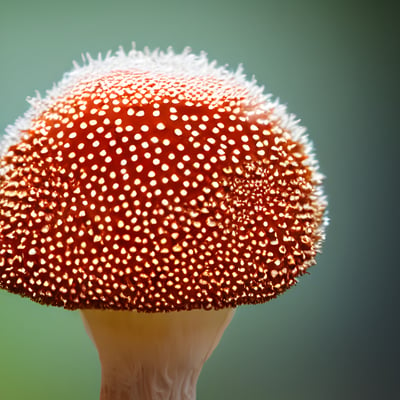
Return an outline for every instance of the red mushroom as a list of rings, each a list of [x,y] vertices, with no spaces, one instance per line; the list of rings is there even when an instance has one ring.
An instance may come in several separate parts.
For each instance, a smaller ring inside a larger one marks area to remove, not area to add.
[[[123,52],[76,67],[45,98],[32,100],[32,109],[11,128],[1,145],[0,174],[0,287],[43,304],[81,310],[86,327],[97,347],[102,365],[101,399],[194,399],[197,379],[203,364],[215,347],[238,305],[266,302],[289,288],[312,265],[323,238],[326,202],[321,189],[322,177],[303,129],[281,104],[270,100],[254,82],[247,82],[240,70],[234,73],[208,62],[204,54],[138,51],[133,49],[128,55]]]

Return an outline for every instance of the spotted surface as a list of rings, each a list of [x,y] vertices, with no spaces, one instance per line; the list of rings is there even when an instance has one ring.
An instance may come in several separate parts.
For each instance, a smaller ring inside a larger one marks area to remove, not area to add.
[[[246,88],[228,86],[223,81],[209,77],[178,78],[166,75],[127,71],[115,71],[93,80],[80,82],[32,122],[31,126],[2,158],[0,182],[0,287],[42,303],[69,308],[103,308],[154,311],[200,308],[219,308],[267,301],[291,286],[313,261],[322,235],[320,228],[325,205],[316,189],[320,184],[307,161],[308,156],[302,144],[293,141],[291,133],[284,129],[273,108],[255,106],[248,100]]]

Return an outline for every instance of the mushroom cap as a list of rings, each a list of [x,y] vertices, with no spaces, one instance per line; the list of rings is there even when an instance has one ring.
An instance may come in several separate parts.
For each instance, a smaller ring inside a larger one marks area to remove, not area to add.
[[[153,311],[213,309],[265,302],[286,290],[312,265],[324,235],[326,201],[321,188],[322,177],[304,130],[278,101],[272,101],[254,81],[247,82],[240,69],[234,73],[186,50],[182,54],[133,50],[126,54],[122,51],[94,60],[88,57],[84,66],[76,66],[43,98],[30,99],[31,109],[9,129],[0,146],[0,287],[41,303],[70,309],[89,308]]]

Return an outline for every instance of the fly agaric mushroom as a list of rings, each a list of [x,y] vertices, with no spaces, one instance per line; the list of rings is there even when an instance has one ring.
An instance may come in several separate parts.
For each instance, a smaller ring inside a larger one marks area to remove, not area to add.
[[[87,331],[97,347],[102,367],[101,399],[195,399],[196,382],[203,364],[216,346],[236,307],[240,305],[266,302],[288,289],[312,265],[323,238],[326,202],[321,189],[322,176],[304,131],[282,105],[263,94],[263,89],[246,80],[240,69],[235,74],[208,61],[204,54],[138,51],[134,49],[127,54],[122,51],[75,67],[46,97],[31,100],[31,110],[10,128],[1,145],[0,174],[0,287],[43,304],[81,310]]]

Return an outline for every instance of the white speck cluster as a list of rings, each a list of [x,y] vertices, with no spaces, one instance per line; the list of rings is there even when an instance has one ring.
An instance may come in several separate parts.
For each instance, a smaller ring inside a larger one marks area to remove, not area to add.
[[[234,74],[186,51],[181,54],[132,51],[126,56],[122,51],[103,60],[90,60],[87,66],[78,67],[43,99],[32,100],[32,109],[9,130],[9,134],[3,141],[0,176],[0,287],[42,303],[69,308],[135,309],[141,311],[161,311],[220,308],[268,301],[295,283],[296,279],[313,263],[323,237],[325,202],[321,189],[321,175],[302,130],[282,106],[270,100],[254,82],[247,83],[240,72]]]

